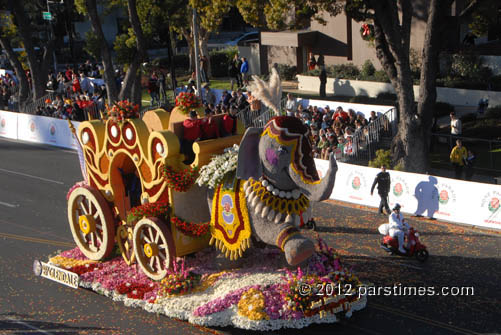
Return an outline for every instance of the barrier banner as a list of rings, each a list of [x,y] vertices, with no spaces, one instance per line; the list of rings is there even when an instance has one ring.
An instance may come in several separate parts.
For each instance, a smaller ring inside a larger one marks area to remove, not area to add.
[[[77,150],[77,143],[69,128],[67,120],[64,120],[27,114],[18,114],[18,140],[47,144]],[[77,128],[80,122],[72,122]]]
[[[0,110],[0,137],[3,137],[13,139],[17,139],[17,128],[18,116],[17,118],[18,113],[11,112],[5,111]]]
[[[398,202],[402,207],[402,212],[412,215],[416,215],[488,228],[501,229],[501,185],[487,184],[397,171],[389,170],[391,181],[389,196],[389,204],[391,208]],[[378,207],[380,199],[376,187],[372,196],[370,194],[372,184],[380,169],[342,163],[338,163],[338,169],[335,185],[330,199],[343,201],[367,206]],[[328,168],[328,160],[314,159],[320,177],[325,176]]]

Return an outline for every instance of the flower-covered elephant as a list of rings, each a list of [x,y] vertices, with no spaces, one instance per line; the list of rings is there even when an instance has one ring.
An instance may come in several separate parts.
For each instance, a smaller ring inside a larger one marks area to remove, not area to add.
[[[292,117],[280,116],[272,119],[262,128],[248,128],[240,143],[235,181],[230,186],[219,185],[210,196],[212,243],[216,243],[219,248],[233,259],[237,259],[250,244],[250,234],[264,243],[277,246],[284,251],[287,262],[291,265],[297,265],[310,257],[314,251],[314,242],[299,233],[298,227],[311,218],[311,201],[321,201],[329,198],[334,186],[337,167],[335,158],[331,154],[329,168],[324,178],[319,179],[312,155],[311,144],[307,135],[308,130],[299,119]],[[239,241],[243,243],[243,248],[238,247]]]

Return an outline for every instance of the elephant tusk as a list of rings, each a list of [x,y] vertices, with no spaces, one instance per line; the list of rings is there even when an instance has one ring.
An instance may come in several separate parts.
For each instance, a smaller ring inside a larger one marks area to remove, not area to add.
[[[275,217],[274,222],[276,224],[277,224],[281,221],[282,217],[282,213],[278,212],[277,213]]]
[[[260,199],[257,195],[256,195],[253,200],[251,204],[252,207],[256,207],[256,206],[258,203]]]
[[[298,215],[294,215],[294,225],[297,227],[301,226],[300,225],[300,216]]]

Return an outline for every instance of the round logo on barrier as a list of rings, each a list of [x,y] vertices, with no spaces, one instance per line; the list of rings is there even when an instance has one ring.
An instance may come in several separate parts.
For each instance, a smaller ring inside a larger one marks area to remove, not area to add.
[[[226,194],[222,197],[221,201],[221,205],[223,210],[222,213],[223,219],[226,224],[233,224],[234,218],[232,211],[233,206],[233,202],[231,196],[227,194]]]
[[[403,191],[403,187],[401,183],[396,183],[393,189],[393,194],[398,197],[402,195]]]
[[[448,203],[449,199],[449,195],[447,191],[445,190],[441,190],[439,196],[439,203],[444,205]]]
[[[56,133],[56,126],[53,124],[52,123],[49,127],[49,132],[51,136],[54,136]]]
[[[361,185],[361,182],[360,177],[356,176],[353,179],[352,184],[352,188],[356,190],[360,189]]]
[[[35,125],[34,121],[31,121],[29,127],[31,132],[35,132],[36,128],[36,123]]]
[[[5,129],[6,123],[6,119],[3,118],[2,120],[1,118],[0,125],[3,129],[4,127]]]
[[[490,202],[489,201],[488,209],[493,213],[497,211],[500,207],[500,200],[497,198],[492,198]]]

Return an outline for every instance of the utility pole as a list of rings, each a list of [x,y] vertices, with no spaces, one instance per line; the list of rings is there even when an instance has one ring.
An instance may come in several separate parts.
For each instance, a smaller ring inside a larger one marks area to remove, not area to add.
[[[197,13],[195,8],[193,8],[193,34],[195,57],[196,78],[196,82],[197,92],[198,97],[202,98],[201,86],[200,77],[200,68],[199,53],[198,32],[198,24]]]

